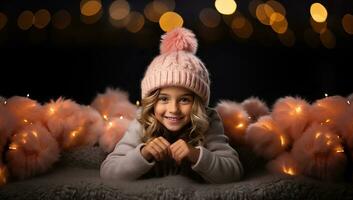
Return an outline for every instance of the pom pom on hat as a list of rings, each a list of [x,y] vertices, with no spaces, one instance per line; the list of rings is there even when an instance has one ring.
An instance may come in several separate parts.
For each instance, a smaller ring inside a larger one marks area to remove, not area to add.
[[[161,40],[160,51],[161,54],[174,52],[177,51],[186,51],[195,54],[198,46],[197,41],[193,32],[185,28],[177,28],[163,35]]]

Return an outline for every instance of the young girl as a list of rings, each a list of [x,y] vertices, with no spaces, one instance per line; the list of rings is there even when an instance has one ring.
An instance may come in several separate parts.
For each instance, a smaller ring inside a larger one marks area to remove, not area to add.
[[[203,63],[195,55],[197,47],[197,41],[194,34],[190,30],[183,28],[177,28],[162,36],[161,48],[161,54],[154,59],[148,68],[141,83],[142,95],[142,105],[136,120],[132,121],[126,133],[116,146],[113,152],[108,155],[101,166],[101,177],[105,179],[124,180],[132,180],[144,177],[158,177],[179,174],[212,183],[225,183],[240,180],[243,170],[237,153],[228,143],[228,139],[224,134],[222,123],[216,111],[207,107],[209,102],[210,90],[209,74]]]

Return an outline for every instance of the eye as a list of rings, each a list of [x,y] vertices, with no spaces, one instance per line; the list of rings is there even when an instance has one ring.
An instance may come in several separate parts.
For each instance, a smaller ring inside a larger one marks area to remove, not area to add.
[[[180,99],[180,102],[184,104],[191,103],[192,101],[192,99],[191,98],[183,97]]]
[[[158,99],[158,101],[163,102],[167,102],[168,98],[163,96],[160,96]]]

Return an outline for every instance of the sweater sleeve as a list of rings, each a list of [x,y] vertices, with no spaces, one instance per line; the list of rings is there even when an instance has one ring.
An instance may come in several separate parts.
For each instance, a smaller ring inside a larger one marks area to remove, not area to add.
[[[144,145],[141,140],[141,136],[142,132],[140,123],[135,119],[130,124],[128,129],[122,138],[117,144],[114,149],[101,164],[100,173],[101,178],[108,180],[108,179],[115,180],[134,180],[138,178],[150,170],[154,166],[155,162],[148,162],[142,155],[140,150]]]
[[[202,176],[205,180],[211,183],[227,183],[237,181],[242,177],[243,173],[243,168],[238,156],[238,153],[230,146],[228,142],[228,137],[224,133],[223,125],[217,112],[214,110],[210,118],[210,126],[208,130],[205,134],[205,140],[203,146],[197,146],[200,150],[200,154],[198,159],[196,163],[192,166],[192,169]]]

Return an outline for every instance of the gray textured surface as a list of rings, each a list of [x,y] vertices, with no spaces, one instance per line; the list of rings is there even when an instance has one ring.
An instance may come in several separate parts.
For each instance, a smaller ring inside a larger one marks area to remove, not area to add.
[[[104,159],[105,154],[100,151],[97,147],[92,148],[86,148],[63,154],[61,159],[52,170],[45,174],[22,181],[12,182],[0,188],[0,200],[11,199],[46,199],[50,200],[63,199],[173,199],[282,199],[353,199],[353,183],[331,183],[318,181],[304,177],[293,177],[278,175],[272,175],[265,172],[249,173],[247,177],[242,181],[234,183],[217,185],[201,184],[181,176],[173,176],[125,182],[117,181],[113,183],[103,182],[99,176],[99,168],[100,160]]]

